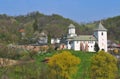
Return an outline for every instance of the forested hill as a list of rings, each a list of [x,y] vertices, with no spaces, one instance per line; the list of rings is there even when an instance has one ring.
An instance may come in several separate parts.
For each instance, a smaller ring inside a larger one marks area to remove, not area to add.
[[[108,39],[113,41],[117,43],[120,43],[120,16],[116,16],[116,17],[109,18],[101,20],[102,23],[105,28],[107,29],[108,33]],[[86,28],[92,29],[97,26],[100,21],[94,21],[96,22],[86,24],[86,26],[85,24]]]
[[[14,43],[12,42],[18,43],[22,41],[21,39],[22,38],[20,30],[23,29],[24,29],[25,35],[24,33],[24,38],[27,38],[23,40],[25,42],[30,42],[31,38],[33,38],[36,36],[34,35],[36,31],[38,32],[45,31],[49,36],[54,37],[60,37],[66,34],[67,33],[67,29],[68,27],[71,23],[75,25],[77,29],[78,34],[79,33],[82,32],[82,28],[84,27],[80,27],[80,25],[73,21],[67,18],[65,18],[59,15],[55,14],[49,15],[45,15],[41,13],[37,12],[34,12],[30,13],[26,15],[13,16],[9,16],[5,14],[1,14],[0,17],[0,40],[3,44],[3,42],[8,43]]]
[[[41,13],[37,12],[33,12],[26,15],[12,16],[10,16],[3,14],[0,15],[0,42],[3,43],[10,43],[29,42],[27,43],[31,42],[31,38],[34,38],[35,36],[35,32],[38,31],[38,32],[45,31],[49,36],[54,37],[60,37],[66,34],[67,32],[68,27],[70,24],[74,24],[76,27],[77,34],[92,34],[94,28],[98,22],[83,24],[79,24],[73,21],[68,18],[65,18],[59,15],[55,14],[49,15],[45,15]],[[107,19],[102,21],[102,23],[108,30],[108,35],[110,39],[119,41],[120,37],[119,38],[120,30],[119,24],[120,26],[120,16],[118,16],[116,17]],[[25,30],[23,32],[25,33],[24,36],[25,39],[23,41],[21,34],[21,29]]]
[[[120,16],[115,16],[117,17],[109,18],[108,19],[103,21],[103,24],[107,27],[108,31],[109,40],[110,39],[117,41],[116,42],[120,43]]]

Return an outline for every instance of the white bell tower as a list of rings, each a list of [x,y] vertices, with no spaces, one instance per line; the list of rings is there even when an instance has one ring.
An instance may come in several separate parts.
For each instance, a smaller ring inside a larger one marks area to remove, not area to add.
[[[75,31],[75,26],[72,24],[71,23],[68,27],[68,31],[67,40],[67,48],[70,49],[71,49],[73,45],[69,42],[71,42],[71,38],[76,37],[74,36],[78,36],[77,35]]]
[[[101,50],[105,50],[106,53],[107,51],[107,29],[105,29],[103,25],[102,26],[101,21],[98,26],[95,30],[94,34],[98,41],[98,45],[100,49]]]
[[[68,28],[68,36],[71,37],[77,36],[75,32],[75,26],[72,24],[70,24]]]

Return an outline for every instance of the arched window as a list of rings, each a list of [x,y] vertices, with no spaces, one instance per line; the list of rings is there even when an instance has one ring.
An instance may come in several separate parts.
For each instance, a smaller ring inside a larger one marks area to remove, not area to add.
[[[103,32],[100,34],[103,35]]]

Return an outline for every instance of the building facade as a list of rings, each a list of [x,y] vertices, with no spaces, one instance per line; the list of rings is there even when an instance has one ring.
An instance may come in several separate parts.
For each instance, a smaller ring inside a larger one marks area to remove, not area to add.
[[[69,25],[68,29],[68,33],[66,41],[67,43],[67,49],[72,49],[76,51],[84,51],[95,52],[94,47],[95,43],[97,43],[100,49],[101,50],[105,50],[107,53],[107,29],[105,29],[103,25],[102,26],[101,21],[95,30],[94,29],[94,34],[92,35],[77,35],[75,31],[75,26],[72,24]]]

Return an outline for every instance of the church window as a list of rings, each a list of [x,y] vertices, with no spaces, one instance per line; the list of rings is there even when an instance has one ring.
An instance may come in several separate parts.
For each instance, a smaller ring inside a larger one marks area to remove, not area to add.
[[[90,41],[87,42],[90,43]]]
[[[103,32],[100,34],[103,35]]]
[[[79,41],[76,42],[79,43]]]
[[[90,42],[93,43],[93,41]]]

